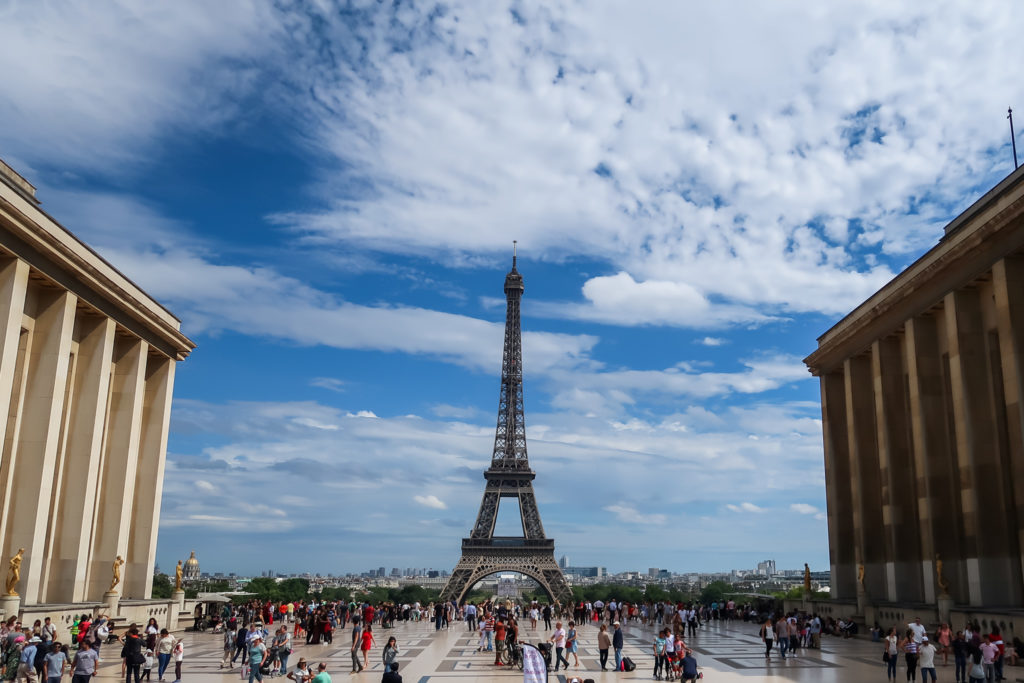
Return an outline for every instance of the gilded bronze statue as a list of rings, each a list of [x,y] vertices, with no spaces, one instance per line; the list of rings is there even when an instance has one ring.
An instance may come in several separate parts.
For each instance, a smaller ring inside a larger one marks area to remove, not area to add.
[[[118,555],[112,565],[112,581],[108,590],[111,593],[115,592],[115,589],[121,581],[121,566],[125,565],[122,556]]]
[[[182,562],[183,561],[179,560],[176,567],[175,572],[175,591],[181,591],[183,590],[182,586],[183,570]]]
[[[804,577],[804,590],[807,592],[811,592],[811,575],[809,565],[805,562]]]
[[[939,554],[936,554],[935,559],[936,581],[941,592],[940,595],[944,596],[948,596],[949,583],[948,582],[943,575],[943,562],[941,559]]]
[[[5,593],[9,596],[17,596],[17,586],[20,581],[20,568],[23,558],[24,548],[20,548],[14,556],[9,561],[9,567],[5,587]]]

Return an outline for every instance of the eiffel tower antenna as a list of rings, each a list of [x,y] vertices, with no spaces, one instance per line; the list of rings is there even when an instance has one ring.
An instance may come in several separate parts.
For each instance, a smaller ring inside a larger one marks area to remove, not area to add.
[[[545,536],[532,484],[535,474],[529,465],[526,442],[523,394],[520,301],[524,291],[523,277],[516,269],[516,244],[514,240],[513,267],[505,276],[504,288],[507,304],[501,382],[495,439],[490,466],[484,473],[486,484],[482,502],[470,538],[463,538],[461,558],[441,594],[441,599],[461,601],[468,590],[485,576],[504,571],[521,573],[534,579],[554,602],[571,601],[572,594],[554,557],[554,540]],[[500,502],[507,498],[518,499],[523,536],[494,536]]]

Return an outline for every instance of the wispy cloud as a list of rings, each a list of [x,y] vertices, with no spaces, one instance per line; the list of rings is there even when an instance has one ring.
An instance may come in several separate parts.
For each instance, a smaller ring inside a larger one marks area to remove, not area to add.
[[[621,521],[630,524],[646,524],[663,525],[667,520],[667,515],[660,513],[640,513],[633,507],[622,505],[613,505],[604,507],[605,510],[614,514]]]

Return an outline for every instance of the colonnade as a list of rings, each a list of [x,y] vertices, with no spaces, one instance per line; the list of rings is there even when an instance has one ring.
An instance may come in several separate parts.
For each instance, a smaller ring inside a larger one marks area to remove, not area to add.
[[[860,593],[879,603],[934,603],[944,591],[958,604],[982,606],[1021,606],[1024,602],[1022,575],[1024,512],[1024,294],[1024,257],[1015,252],[998,259],[991,267],[948,291],[911,316],[889,326],[856,353],[840,359],[823,351],[807,360],[821,381],[833,597],[850,600]],[[937,572],[936,559],[941,557],[941,576]]]
[[[4,559],[25,548],[18,591],[24,604],[98,602],[111,583],[111,565],[119,554],[126,560],[120,594],[131,599],[150,597],[172,392],[176,361],[102,312],[89,301],[49,280],[20,258],[8,255],[0,261],[0,403],[2,456],[0,463],[0,550]]]

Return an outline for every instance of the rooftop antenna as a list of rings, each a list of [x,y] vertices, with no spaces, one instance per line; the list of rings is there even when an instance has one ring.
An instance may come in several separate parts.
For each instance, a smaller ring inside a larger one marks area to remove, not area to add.
[[[1008,116],[1010,127],[1011,137],[1011,141],[1013,153],[1015,171],[1018,167],[1018,164],[1013,125],[1012,112],[1012,108],[1008,107]]]
[[[517,242],[515,239],[513,242],[513,268],[514,270],[516,266],[517,252]]]

